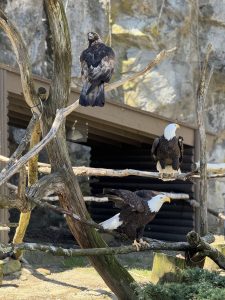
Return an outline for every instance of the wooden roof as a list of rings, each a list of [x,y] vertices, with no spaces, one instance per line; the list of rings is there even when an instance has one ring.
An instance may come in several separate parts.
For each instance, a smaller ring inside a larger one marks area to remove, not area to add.
[[[71,126],[76,119],[83,123],[88,122],[88,126],[89,134],[93,137],[125,142],[130,143],[148,143],[150,138],[151,139],[162,134],[164,127],[169,123],[175,122],[175,121],[155,114],[112,101],[107,101],[105,106],[102,108],[80,107],[70,115],[67,117],[67,125]],[[18,125],[25,126],[27,121],[30,119],[30,110],[23,99],[22,89],[19,72],[15,69],[0,64],[0,69],[3,71],[5,88],[8,93],[9,101],[9,118],[15,121]],[[181,127],[179,134],[183,136],[185,144],[193,147],[195,142],[196,127],[188,125],[183,123],[179,123]],[[38,76],[34,76],[36,87],[43,86],[48,89],[49,81]],[[73,88],[70,95],[70,103],[79,98],[79,91]],[[209,132],[207,138],[209,148],[211,146],[215,136]]]

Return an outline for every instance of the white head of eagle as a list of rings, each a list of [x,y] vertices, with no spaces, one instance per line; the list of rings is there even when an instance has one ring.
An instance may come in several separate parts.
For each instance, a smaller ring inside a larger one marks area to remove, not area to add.
[[[148,199],[148,204],[149,208],[151,211],[152,212],[158,212],[165,201],[166,202],[170,202],[170,198],[164,195],[164,194],[160,194],[154,197],[149,200]]]
[[[178,124],[172,123],[168,125],[167,125],[164,130],[164,137],[168,140],[169,140],[173,139],[176,135],[176,130],[181,127]]]

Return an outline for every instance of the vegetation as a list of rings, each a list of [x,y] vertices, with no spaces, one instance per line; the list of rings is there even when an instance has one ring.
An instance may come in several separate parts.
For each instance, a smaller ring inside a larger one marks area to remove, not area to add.
[[[215,272],[209,272],[209,271],[197,268],[198,269],[189,269],[181,271],[180,282],[174,282],[161,284],[159,283],[155,285],[153,284],[148,284],[143,287],[139,292],[140,300],[165,300],[163,299],[172,300],[207,300],[205,299],[214,300],[220,300],[225,299],[225,277],[222,276]]]

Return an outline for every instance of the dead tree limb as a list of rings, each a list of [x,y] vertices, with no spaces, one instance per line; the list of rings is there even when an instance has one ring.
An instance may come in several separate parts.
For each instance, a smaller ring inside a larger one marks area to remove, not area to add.
[[[215,211],[214,209],[210,208],[206,209],[209,211],[207,212],[218,218],[222,220],[225,220],[225,214],[221,212]]]
[[[116,170],[112,169],[98,168],[94,168],[81,166],[79,167],[73,167],[73,171],[76,176],[98,176],[119,177],[134,176],[150,178],[155,178],[159,179],[159,173],[157,172],[141,171],[133,169]],[[225,164],[207,164],[207,178],[210,179],[220,178],[225,177]],[[182,180],[184,181],[190,179],[200,179],[200,176],[198,170],[194,172],[184,173],[179,174],[174,177],[174,180]],[[38,172],[45,174],[51,174],[51,168],[49,164],[42,163],[38,162]],[[0,161],[6,162],[9,160],[7,157],[0,155]],[[15,172],[13,170],[13,174],[19,171],[20,166]],[[2,181],[5,182],[6,180]]]
[[[220,268],[225,269],[225,257],[221,252],[209,245],[209,243],[199,236],[196,232],[192,231],[187,234],[187,240],[188,242],[191,246],[196,248],[197,252],[193,257],[192,255],[192,260],[196,261],[197,262],[202,260],[207,256],[213,260]]]
[[[115,89],[121,86],[126,83],[126,82],[131,81],[145,74],[151,70],[163,60],[175,52],[178,49],[175,47],[169,50],[162,50],[154,59],[154,60],[149,63],[147,67],[146,67],[142,70],[126,78],[120,80],[116,82],[110,84],[106,84],[105,86],[105,90],[108,91]]]
[[[34,82],[33,81],[31,67],[29,58],[27,48],[20,34],[14,25],[10,21],[4,12],[0,9],[0,27],[4,30],[11,42],[14,52],[16,56],[20,71],[23,90],[24,96],[27,103],[30,107],[32,107],[34,112],[40,115],[40,110],[39,112],[38,106],[40,103],[39,99],[35,90]]]
[[[20,142],[19,146],[17,148],[14,153],[13,153],[9,159],[9,160],[3,171],[3,172],[7,171],[7,170],[23,153],[27,146],[30,142],[32,133],[34,130],[35,126],[39,119],[38,115],[35,113],[33,113],[32,117],[29,123],[24,136]]]
[[[41,251],[45,252],[50,253],[57,256],[67,256],[71,257],[80,256],[93,256],[125,254],[133,252],[138,252],[135,246],[132,245],[128,246],[112,247],[102,248],[80,249],[67,248],[67,249],[60,247],[56,247],[52,245],[46,245],[34,243],[24,243],[17,245],[7,245],[7,246],[0,244],[0,257],[2,253],[11,252],[20,249],[20,250],[35,251]],[[177,251],[183,251],[195,249],[196,247],[195,245],[191,245],[186,242],[166,242],[155,240],[144,238],[149,241],[149,246],[143,247],[139,250],[144,251],[160,250]],[[202,238],[202,240],[208,243],[212,243],[214,241],[214,237],[210,234]]]
[[[208,86],[206,83],[206,75],[209,56],[212,51],[212,44],[208,44],[207,50],[202,71],[200,82],[197,94],[197,121],[199,130],[200,144],[200,178],[201,176],[199,196],[200,202],[200,231],[201,235],[205,235],[208,231],[207,210],[208,187],[207,178],[207,168],[206,145],[206,134],[204,117],[205,115],[205,103],[207,94]],[[208,82],[207,84],[209,84],[209,80]]]
[[[30,204],[31,204],[27,199],[25,195],[26,185],[26,170],[24,165],[21,170],[25,170],[22,174],[22,180],[20,180],[20,183],[18,187],[18,193],[23,202],[24,206],[24,209],[20,212],[20,216],[19,223],[17,228],[13,239],[13,243],[16,244],[22,243],[30,220],[32,208]],[[28,165],[28,186],[30,186],[35,183],[38,179],[38,155],[36,155],[29,160]],[[31,149],[39,142],[41,137],[40,122],[35,122],[35,127],[34,125],[33,130],[30,135],[30,149]],[[22,251],[18,251],[14,254],[17,259],[22,256]]]
[[[117,177],[136,176],[154,178],[159,178],[158,172],[141,171],[133,169],[128,169],[120,170],[100,168],[96,168],[81,166],[79,167],[73,167],[74,174],[78,176],[102,176]],[[225,163],[207,163],[207,177],[208,179],[212,178],[216,178],[225,177]],[[199,172],[200,162],[195,163],[196,167],[196,172],[182,173],[175,178],[176,179],[185,180],[190,178],[193,179],[199,179],[200,177]],[[38,162],[38,169],[40,173],[47,174],[51,174],[51,166],[50,164]],[[7,163],[10,159],[6,156],[0,155],[0,161]]]

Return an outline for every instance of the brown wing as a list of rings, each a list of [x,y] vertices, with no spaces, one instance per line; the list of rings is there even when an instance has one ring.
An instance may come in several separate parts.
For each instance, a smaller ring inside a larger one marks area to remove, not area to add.
[[[144,200],[148,200],[157,195],[161,193],[161,192],[150,190],[138,190],[134,192],[136,193],[135,194]]]
[[[114,70],[115,56],[115,54],[112,48],[107,46],[103,43],[99,43],[94,46],[88,48],[82,52],[80,58],[82,72],[81,70],[82,77],[84,74],[85,79],[87,80],[95,86],[101,83],[102,82],[109,82],[110,79]]]
[[[182,163],[183,159],[184,148],[183,143],[183,137],[179,136],[178,139],[178,143],[180,151],[180,155],[179,162]]]
[[[107,195],[111,201],[113,201],[116,205],[116,206],[120,208],[124,207],[128,205],[134,211],[140,212],[144,212],[145,210],[145,206],[143,200],[137,195],[135,193],[128,190],[116,189],[104,189],[104,194],[108,194]]]
[[[115,63],[114,57],[110,56],[106,56],[104,57],[103,57],[100,63],[97,67],[90,67],[89,70],[89,79],[91,82],[94,81],[98,81],[109,82],[113,73],[114,69],[114,61]]]
[[[152,146],[151,152],[153,157],[156,162],[157,159],[157,151],[159,144],[160,139],[158,138],[156,138],[153,143]]]

